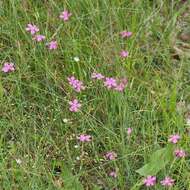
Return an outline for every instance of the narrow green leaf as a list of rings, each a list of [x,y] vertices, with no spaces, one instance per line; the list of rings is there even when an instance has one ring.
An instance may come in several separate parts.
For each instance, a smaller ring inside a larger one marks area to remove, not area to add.
[[[1,81],[0,82],[0,99],[2,99],[4,92],[4,91]]]
[[[175,85],[171,91],[170,102],[169,103],[170,111],[171,113],[175,112],[177,99],[177,92],[176,87]]]

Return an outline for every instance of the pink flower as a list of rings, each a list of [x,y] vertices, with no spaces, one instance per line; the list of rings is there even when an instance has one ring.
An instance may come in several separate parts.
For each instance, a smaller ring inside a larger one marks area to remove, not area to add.
[[[124,31],[120,32],[121,37],[124,38],[129,37],[133,34],[131,33],[133,32]]]
[[[184,150],[180,149],[176,149],[174,152],[175,156],[179,158],[184,158],[186,156],[186,152]]]
[[[57,41],[51,41],[50,43],[49,41],[48,47],[50,50],[57,49],[58,46]]]
[[[11,63],[5,62],[2,69],[3,72],[6,73],[13,71],[15,71],[14,63]]]
[[[90,142],[91,140],[91,136],[90,135],[82,134],[78,137],[77,138],[78,140],[82,142]]]
[[[123,50],[120,52],[120,56],[123,58],[124,58],[128,57],[129,53],[128,51]]]
[[[180,140],[180,136],[177,134],[173,134],[175,135],[171,135],[168,140],[170,142],[174,144],[175,144]]]
[[[168,186],[169,187],[173,186],[174,182],[174,179],[173,179],[169,177],[165,177],[165,179],[160,182],[163,186]]]
[[[79,100],[75,99],[71,101],[69,101],[70,108],[68,109],[72,112],[78,112],[80,107],[81,107],[81,104],[77,101]]]
[[[106,159],[111,160],[115,160],[117,158],[117,154],[113,151],[109,151],[111,152],[107,152],[105,156]]]
[[[68,21],[70,17],[72,14],[73,13],[69,13],[68,10],[63,11],[60,15],[59,18],[65,20],[63,21]]]
[[[121,83],[117,84],[117,86],[115,88],[116,91],[123,92],[126,86],[122,83]]]
[[[94,79],[100,80],[104,78],[104,76],[100,73],[93,72],[91,78]]]
[[[26,28],[26,31],[29,31],[33,36],[37,31],[38,33],[39,29],[36,25],[30,24],[28,24]]]
[[[127,131],[128,136],[130,136],[132,132],[132,128],[128,128]]]
[[[148,178],[144,179],[143,183],[144,181],[145,186],[150,187],[150,186],[154,186],[156,183],[156,177],[154,176],[148,176],[146,177]]]
[[[128,82],[127,79],[123,79],[119,81],[121,82],[120,83],[116,85],[115,90],[120,92],[124,91],[124,90],[126,87]]]
[[[104,85],[109,89],[113,88],[117,86],[116,80],[113,78],[106,78],[104,82]]]
[[[84,86],[82,81],[77,80],[74,76],[69,77],[67,78],[69,82],[69,83],[73,88],[76,92],[82,92],[80,91],[85,89],[85,86]]]
[[[110,177],[116,178],[117,176],[117,175],[116,171],[111,171],[109,174]]]
[[[45,36],[43,35],[36,35],[36,37],[35,35],[33,39],[38,42],[40,42],[44,40],[45,40]]]
[[[119,81],[125,85],[127,85],[128,81],[127,78],[124,78]]]

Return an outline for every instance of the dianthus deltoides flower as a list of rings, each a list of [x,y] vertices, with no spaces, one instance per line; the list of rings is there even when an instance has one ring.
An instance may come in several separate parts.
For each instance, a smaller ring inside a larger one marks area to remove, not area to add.
[[[81,142],[89,142],[93,139],[92,138],[90,135],[82,134],[78,137],[76,138]]]
[[[59,18],[65,21],[68,21],[69,19],[72,15],[73,14],[68,12],[70,11],[66,10],[64,11],[60,14]]]
[[[124,31],[120,32],[121,37],[124,38],[130,37],[132,34],[132,32],[127,31]]]
[[[40,42],[44,40],[45,40],[45,36],[43,35],[35,35],[33,39],[34,40],[38,42]]]
[[[119,80],[115,80],[117,79],[110,77],[112,78],[106,77],[104,81],[104,86],[108,88],[109,89],[113,89],[117,91],[122,92],[124,91],[127,85],[128,81],[128,80],[124,78]]]
[[[85,86],[84,86],[82,81],[80,81],[73,76],[67,78],[69,83],[76,92],[80,92],[85,89]]]
[[[186,156],[186,152],[184,150],[180,149],[176,149],[174,152],[175,156],[179,158],[184,158]]]
[[[2,68],[2,71],[5,73],[11,72],[16,70],[15,69],[14,63],[11,63],[5,62]]]
[[[106,77],[105,81],[104,82],[104,87],[105,85],[108,89],[115,88],[117,85],[116,79],[115,79],[111,77],[112,78]]]
[[[57,41],[52,41],[47,44],[48,46],[49,51],[50,50],[54,50],[58,48],[58,44]]]
[[[118,82],[117,83],[116,87],[115,88],[116,91],[123,92],[125,89],[128,83],[128,80],[124,78],[122,79]]]
[[[93,72],[91,76],[92,79],[96,79],[99,80],[104,79],[104,76],[100,73]]]
[[[26,32],[27,30],[29,32],[33,35],[39,31],[39,29],[36,25],[30,24],[28,24],[26,28]]]
[[[130,136],[132,132],[132,128],[128,128],[127,131],[128,136]]]
[[[116,85],[118,86],[115,87],[115,90],[120,92],[124,91],[126,85],[122,84],[124,83],[120,83]]]
[[[117,158],[117,154],[113,151],[109,151],[111,152],[107,152],[105,156],[106,159],[111,160],[115,160]]]
[[[119,92],[123,92],[125,89],[128,83],[128,80],[125,78],[118,79],[111,77],[106,77],[100,73],[94,72],[91,74],[91,78],[94,79],[103,81],[104,85],[107,89],[113,89]]]
[[[72,112],[78,112],[80,107],[81,107],[81,105],[77,99],[75,99],[69,102],[70,108],[68,109]]]
[[[150,186],[154,186],[156,183],[156,176],[146,176],[148,177],[143,180],[145,186],[150,187]]]
[[[115,171],[111,171],[109,174],[110,177],[116,178],[117,176],[117,172]]]
[[[171,178],[167,176],[168,177],[165,177],[161,182],[160,181],[161,185],[169,187],[173,186],[174,182],[174,179]]]
[[[120,56],[123,58],[124,58],[128,57],[129,53],[128,51],[123,50],[120,52]]]
[[[171,135],[168,140],[170,142],[174,144],[175,144],[180,140],[180,136],[177,134],[173,134],[175,135]]]

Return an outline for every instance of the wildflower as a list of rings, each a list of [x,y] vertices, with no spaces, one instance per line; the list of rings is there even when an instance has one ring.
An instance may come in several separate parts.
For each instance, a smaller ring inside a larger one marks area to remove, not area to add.
[[[131,33],[133,32],[124,31],[120,32],[121,37],[124,38],[129,37],[133,34]]]
[[[186,156],[186,152],[184,150],[180,149],[176,149],[174,152],[175,156],[179,158],[184,158]]]
[[[68,80],[70,85],[74,86],[76,82],[76,78],[73,76],[69,77],[66,79]]]
[[[44,40],[45,40],[45,36],[43,35],[36,35],[36,37],[35,35],[33,39],[38,42],[40,42]]]
[[[120,56],[123,58],[124,58],[128,57],[129,53],[128,51],[123,50],[120,52]]]
[[[63,21],[68,21],[70,17],[72,14],[73,13],[69,13],[68,10],[63,11],[60,15],[59,18],[65,20]]]
[[[174,182],[174,179],[173,179],[169,177],[165,177],[165,179],[163,179],[160,183],[164,186],[168,186],[169,187],[173,186]]]
[[[82,134],[78,137],[76,138],[81,142],[90,142],[92,137],[90,135]]]
[[[26,31],[30,32],[33,36],[37,31],[38,33],[39,29],[36,25],[30,24],[28,24],[26,28]]]
[[[75,62],[79,62],[80,61],[79,57],[75,57],[73,58]]]
[[[125,87],[126,86],[122,83],[121,83],[117,84],[117,86],[115,88],[115,90],[120,92],[124,91]]]
[[[113,88],[117,86],[116,80],[113,78],[106,78],[104,82],[104,85],[109,89]]]
[[[121,82],[120,83],[116,85],[115,90],[120,92],[124,91],[124,90],[126,87],[128,82],[127,79],[123,79],[119,81]]]
[[[69,101],[70,108],[68,109],[72,112],[78,112],[80,107],[81,107],[81,104],[77,101],[79,100],[75,99],[71,101]]]
[[[106,159],[111,160],[115,160],[117,158],[117,154],[113,151],[109,151],[111,152],[107,152],[105,156]]]
[[[104,78],[104,76],[100,73],[93,72],[91,76],[92,79],[95,79],[100,80]]]
[[[66,118],[64,118],[63,121],[64,123],[68,123],[70,121]]]
[[[122,84],[123,83],[125,85],[127,85],[128,81],[126,78],[124,78],[120,80]]]
[[[143,183],[144,181],[145,186],[150,187],[150,186],[154,186],[156,183],[156,177],[154,176],[148,176],[146,177],[148,178],[144,179]]]
[[[111,171],[109,174],[110,177],[116,178],[117,176],[117,175],[116,171]]]
[[[174,144],[175,144],[180,140],[180,136],[177,134],[173,134],[175,135],[171,135],[168,140],[170,142]]]
[[[127,131],[128,136],[130,136],[132,132],[132,128],[128,128]]]
[[[58,46],[57,41],[51,41],[50,43],[49,41],[48,47],[50,50],[57,49]]]
[[[85,89],[85,86],[84,86],[82,81],[77,80],[74,76],[69,77],[67,78],[69,82],[69,83],[73,88],[73,90],[74,88],[76,92],[82,92],[80,91]]]
[[[19,159],[15,159],[15,160],[17,164],[21,164],[22,162],[22,160],[18,158]]]
[[[6,73],[10,72],[15,71],[14,63],[11,63],[5,62],[2,69],[3,72]]]

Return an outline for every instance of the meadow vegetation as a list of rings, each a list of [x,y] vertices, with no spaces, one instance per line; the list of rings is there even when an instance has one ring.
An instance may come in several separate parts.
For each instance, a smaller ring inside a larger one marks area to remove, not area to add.
[[[124,190],[158,189],[190,190],[190,159],[189,155],[190,135],[190,30],[190,2],[182,0],[38,0],[0,0],[0,7],[0,109],[0,189],[7,190]]]

